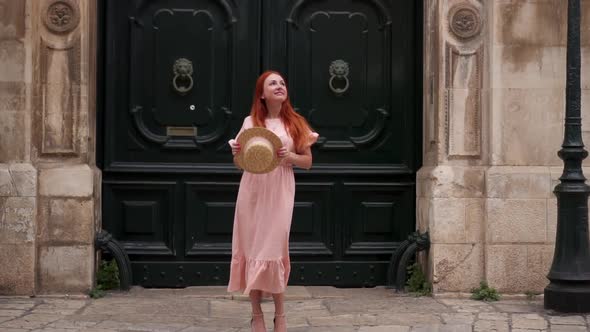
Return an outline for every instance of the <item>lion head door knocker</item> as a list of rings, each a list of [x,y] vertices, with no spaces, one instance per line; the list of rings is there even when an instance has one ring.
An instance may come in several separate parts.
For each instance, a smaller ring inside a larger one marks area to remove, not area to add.
[[[349,64],[343,60],[339,59],[334,61],[330,64],[329,71],[331,76],[329,82],[329,87],[333,93],[339,96],[343,94],[349,89],[350,83],[348,78],[349,72]]]
[[[185,58],[180,58],[175,61],[173,66],[173,70],[174,76],[172,83],[174,89],[178,94],[183,95],[187,94],[193,87],[194,84],[192,76],[193,72],[193,65],[191,61]]]

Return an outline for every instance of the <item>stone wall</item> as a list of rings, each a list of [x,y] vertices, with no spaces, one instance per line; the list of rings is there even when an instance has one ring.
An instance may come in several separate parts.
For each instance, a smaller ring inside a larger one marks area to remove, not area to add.
[[[25,1],[10,1],[2,0],[0,4],[0,267],[0,294],[33,294],[35,289],[36,241],[37,171],[30,158],[30,128],[31,106],[29,97],[31,92],[31,77],[30,73],[31,59],[30,26],[26,19],[26,15],[30,9]]]
[[[0,0],[0,144],[0,265],[9,267],[0,271],[0,294],[72,293],[85,292],[92,287],[94,271],[94,257],[93,240],[99,217],[100,175],[95,166],[95,86],[96,14],[95,1],[83,0]]]
[[[567,1],[495,1],[492,9],[494,31],[491,41],[492,120],[490,124],[492,134],[490,164],[486,176],[487,216],[486,257],[485,269],[487,280],[502,292],[541,292],[548,282],[546,276],[553,259],[557,214],[556,199],[553,192],[563,168],[557,153],[562,143],[565,111],[565,83],[567,24]],[[589,57],[590,1],[583,1],[583,58],[587,65]],[[583,114],[586,124],[590,115],[588,104],[583,103]],[[584,70],[583,76],[586,92],[590,79]],[[588,139],[588,128],[584,128],[584,136]],[[589,165],[590,160],[586,160],[585,165]]]
[[[433,245],[429,258],[429,267],[436,292],[468,291],[483,279],[500,291],[507,293],[542,292],[548,281],[545,277],[552,263],[556,224],[556,199],[552,192],[562,171],[562,163],[557,154],[563,139],[563,119],[565,115],[565,81],[567,0],[534,0],[456,1],[430,1],[428,13],[438,30],[435,42],[426,38],[425,68],[438,66],[439,70],[425,70],[425,78],[434,79],[437,84],[425,86],[425,91],[432,87],[433,101],[428,103],[425,95],[425,133],[436,133],[424,144],[425,166],[418,174],[418,228],[431,231]],[[469,75],[454,75],[460,67],[460,73],[469,73],[470,68],[466,61],[456,60],[455,53],[446,51],[450,44],[461,49],[473,45],[475,41],[461,43],[452,27],[456,23],[468,30],[480,20],[483,25],[483,74],[477,87]],[[590,1],[583,0],[583,96],[584,138],[590,143],[589,75],[590,51]],[[477,142],[481,139],[481,155],[458,155],[452,145],[458,140]],[[456,85],[474,89],[481,87],[478,104],[465,97],[457,104],[454,90]],[[480,132],[464,127],[471,122],[459,116],[460,125],[455,124],[456,114],[481,114],[481,126],[475,126]],[[465,16],[457,16],[453,10],[462,6],[473,9],[472,15],[465,10]],[[462,128],[461,132],[454,132],[454,128]],[[590,167],[584,172],[590,175]]]

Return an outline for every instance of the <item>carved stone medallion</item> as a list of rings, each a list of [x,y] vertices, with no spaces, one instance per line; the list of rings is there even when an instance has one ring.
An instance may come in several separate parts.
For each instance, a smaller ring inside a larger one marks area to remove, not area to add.
[[[44,13],[44,21],[47,28],[56,33],[65,33],[71,31],[78,25],[80,18],[80,12],[77,3],[71,0],[50,0],[46,8],[48,9]]]
[[[482,26],[481,17],[477,9],[471,5],[463,4],[459,4],[450,9],[449,17],[450,30],[460,39],[469,39],[478,35]]]

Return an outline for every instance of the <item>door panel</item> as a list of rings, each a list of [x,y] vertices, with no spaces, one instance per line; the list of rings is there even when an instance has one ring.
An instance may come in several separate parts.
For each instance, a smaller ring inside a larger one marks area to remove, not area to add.
[[[101,3],[105,16],[104,72],[103,189],[103,226],[123,244],[132,261],[134,283],[150,287],[226,284],[228,279],[234,209],[241,174],[234,168],[227,140],[234,137],[249,112],[255,80],[266,68],[284,72],[294,106],[321,136],[313,148],[314,166],[310,171],[296,170],[296,193],[290,240],[292,267],[291,284],[355,286],[370,286],[383,283],[390,254],[414,228],[416,155],[419,144],[417,78],[418,40],[414,26],[419,7],[413,0],[316,0],[107,0]]]
[[[174,214],[175,182],[121,181],[115,181],[105,180],[103,194],[104,200],[103,204],[109,209],[103,209],[103,227],[124,240],[128,254],[146,254],[161,257],[165,256],[174,257],[175,252],[174,243]]]
[[[335,259],[334,252],[335,247],[334,240],[335,236],[334,229],[333,209],[335,200],[335,185],[331,182],[301,182],[296,183],[296,197],[292,220],[290,252],[293,257],[302,257],[306,256],[321,257],[324,259]]]
[[[236,194],[239,187],[239,182],[228,183],[210,182],[185,182],[186,199],[185,203],[186,209],[185,230],[187,244],[185,248],[186,256],[191,256],[197,258],[200,256],[224,256],[231,255],[231,239],[236,198]]]
[[[298,112],[306,116],[310,123],[321,135],[317,148],[322,152],[314,159],[331,167],[336,165],[346,167],[347,172],[362,169],[409,171],[413,169],[413,146],[409,149],[402,148],[399,144],[410,145],[414,140],[414,82],[415,49],[407,43],[412,43],[415,37],[413,31],[413,1],[377,1],[327,0],[323,1],[280,1],[268,2],[269,11],[277,14],[266,18],[270,52],[276,53],[269,64],[287,73],[290,85],[290,93]]]
[[[226,143],[230,135],[241,126],[241,121],[248,111],[252,93],[243,87],[253,85],[259,66],[256,60],[258,53],[253,45],[257,44],[256,24],[258,9],[256,1],[241,2],[239,7],[232,6],[228,1],[210,0],[114,1],[107,1],[107,35],[113,39],[113,45],[107,44],[107,58],[112,61],[106,74],[107,92],[114,94],[106,113],[106,123],[115,127],[105,126],[106,136],[112,148],[106,151],[106,169],[121,170],[159,167],[158,163],[175,167],[181,164],[227,163],[229,150]],[[244,16],[253,19],[250,21],[236,19]]]
[[[391,243],[405,240],[404,236],[412,231],[411,224],[402,222],[406,220],[411,220],[414,212],[408,208],[415,198],[411,183],[359,183],[345,182],[343,192],[346,202],[346,212],[350,217],[342,234],[345,240],[344,251],[345,256],[350,256],[370,254],[377,255],[386,255],[391,254]]]

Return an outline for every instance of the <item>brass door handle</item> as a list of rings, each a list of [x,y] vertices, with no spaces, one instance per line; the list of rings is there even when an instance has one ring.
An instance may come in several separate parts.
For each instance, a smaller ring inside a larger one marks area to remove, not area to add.
[[[182,95],[186,94],[193,89],[194,83],[192,76],[193,72],[193,65],[191,61],[185,58],[180,58],[175,61],[173,66],[173,70],[174,76],[172,80],[172,85],[174,89],[178,94]]]

